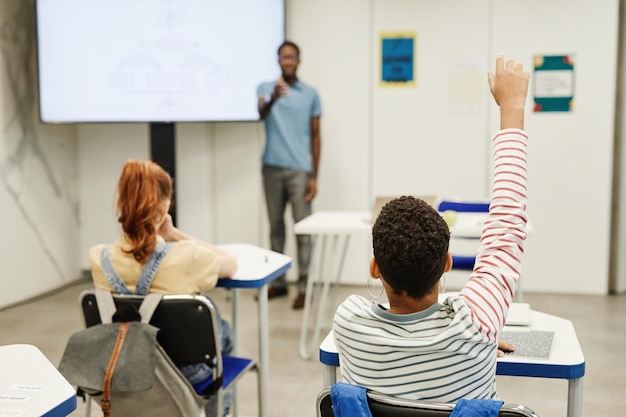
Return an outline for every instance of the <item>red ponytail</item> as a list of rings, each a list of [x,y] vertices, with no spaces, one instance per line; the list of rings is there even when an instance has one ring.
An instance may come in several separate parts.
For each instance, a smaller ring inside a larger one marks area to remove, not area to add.
[[[129,252],[140,263],[144,263],[155,250],[158,230],[155,229],[155,225],[162,213],[162,204],[167,200],[171,199],[172,191],[172,180],[168,173],[155,163],[151,161],[128,160],[124,166],[118,184],[117,206],[119,215],[118,219],[128,240],[132,243],[132,248]]]

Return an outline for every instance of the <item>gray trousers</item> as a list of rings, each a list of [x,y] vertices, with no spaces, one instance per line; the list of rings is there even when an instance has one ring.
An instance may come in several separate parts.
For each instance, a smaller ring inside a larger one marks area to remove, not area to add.
[[[270,226],[270,241],[272,250],[280,253],[284,251],[286,229],[284,216],[287,204],[291,205],[294,222],[298,222],[312,213],[312,204],[304,200],[309,174],[303,171],[268,166],[264,166],[262,170],[266,203]],[[312,249],[311,236],[307,235],[296,235],[298,262],[298,292],[305,292]],[[272,286],[276,288],[284,288],[287,284],[284,274],[273,282]]]

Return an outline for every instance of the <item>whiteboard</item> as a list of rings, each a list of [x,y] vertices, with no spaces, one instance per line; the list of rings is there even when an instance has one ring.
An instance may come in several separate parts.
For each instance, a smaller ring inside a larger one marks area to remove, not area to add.
[[[239,121],[258,120],[256,89],[261,82],[278,78],[277,50],[284,38],[284,0],[37,0],[38,57],[40,96],[40,117],[43,122],[59,123],[76,122],[166,122],[189,121]]]

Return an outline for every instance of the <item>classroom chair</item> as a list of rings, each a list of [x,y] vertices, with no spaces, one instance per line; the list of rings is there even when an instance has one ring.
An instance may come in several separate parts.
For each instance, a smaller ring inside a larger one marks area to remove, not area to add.
[[[441,403],[425,401],[401,399],[369,391],[367,393],[367,400],[372,417],[446,417],[450,416],[455,406],[453,403]],[[317,417],[334,417],[331,395],[331,387],[327,387],[320,392],[317,399]],[[498,417],[538,417],[531,409],[519,404],[510,404],[506,403],[501,406]]]
[[[438,202],[437,209],[441,214],[447,211],[453,211],[459,213],[489,213],[489,201],[475,201],[451,199],[443,199]],[[460,242],[463,247],[463,243],[471,239],[467,237],[456,237],[452,233],[450,243],[452,254],[453,264],[452,269],[462,271],[472,271],[475,263],[475,255],[455,253],[454,246]],[[516,301],[523,302],[523,292],[520,279],[517,284],[516,293]]]
[[[210,395],[217,395],[217,410],[222,410],[224,392],[235,385],[239,378],[247,372],[256,368],[256,363],[252,359],[229,356],[222,356],[220,346],[215,307],[209,298],[201,295],[164,295],[151,316],[149,323],[158,328],[157,341],[171,361],[172,371],[180,377],[183,381],[176,381],[178,386],[169,393],[172,397],[172,401],[179,402],[181,397],[195,396],[201,406],[198,413],[204,415],[202,407]],[[205,362],[213,368],[213,379],[216,383],[208,386],[193,387],[178,370],[180,366]],[[94,289],[85,291],[79,296],[86,328],[102,323],[101,314]],[[125,306],[138,309],[146,296],[113,294],[114,306],[119,310],[121,306]],[[236,398],[234,394],[230,415],[236,416]],[[89,417],[91,396],[87,396],[87,416]],[[164,415],[162,411],[156,410],[154,415]],[[142,411],[140,415],[148,415],[147,411]],[[142,401],[141,395],[137,395],[137,400]]]
[[[453,200],[446,200],[444,199],[438,203],[437,209],[440,213],[444,213],[447,211],[451,211],[461,213],[488,213],[489,209],[489,202]],[[456,270],[472,271],[475,263],[475,256],[463,255],[452,253],[453,263],[453,269]],[[451,236],[451,243],[454,243],[455,236]],[[464,240],[469,238],[460,238]]]

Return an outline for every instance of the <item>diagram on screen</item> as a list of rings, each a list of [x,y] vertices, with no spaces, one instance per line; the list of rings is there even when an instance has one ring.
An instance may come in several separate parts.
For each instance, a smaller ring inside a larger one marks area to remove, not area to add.
[[[189,103],[188,97],[191,95],[207,97],[216,97],[221,90],[228,88],[228,73],[221,69],[220,65],[203,50],[203,45],[197,40],[184,38],[184,26],[188,11],[173,1],[162,1],[162,6],[155,14],[153,33],[156,38],[139,41],[133,52],[117,61],[117,68],[108,74],[108,81],[111,86],[128,95],[143,94],[155,96],[155,113],[162,117],[174,116],[181,111],[182,107]]]

